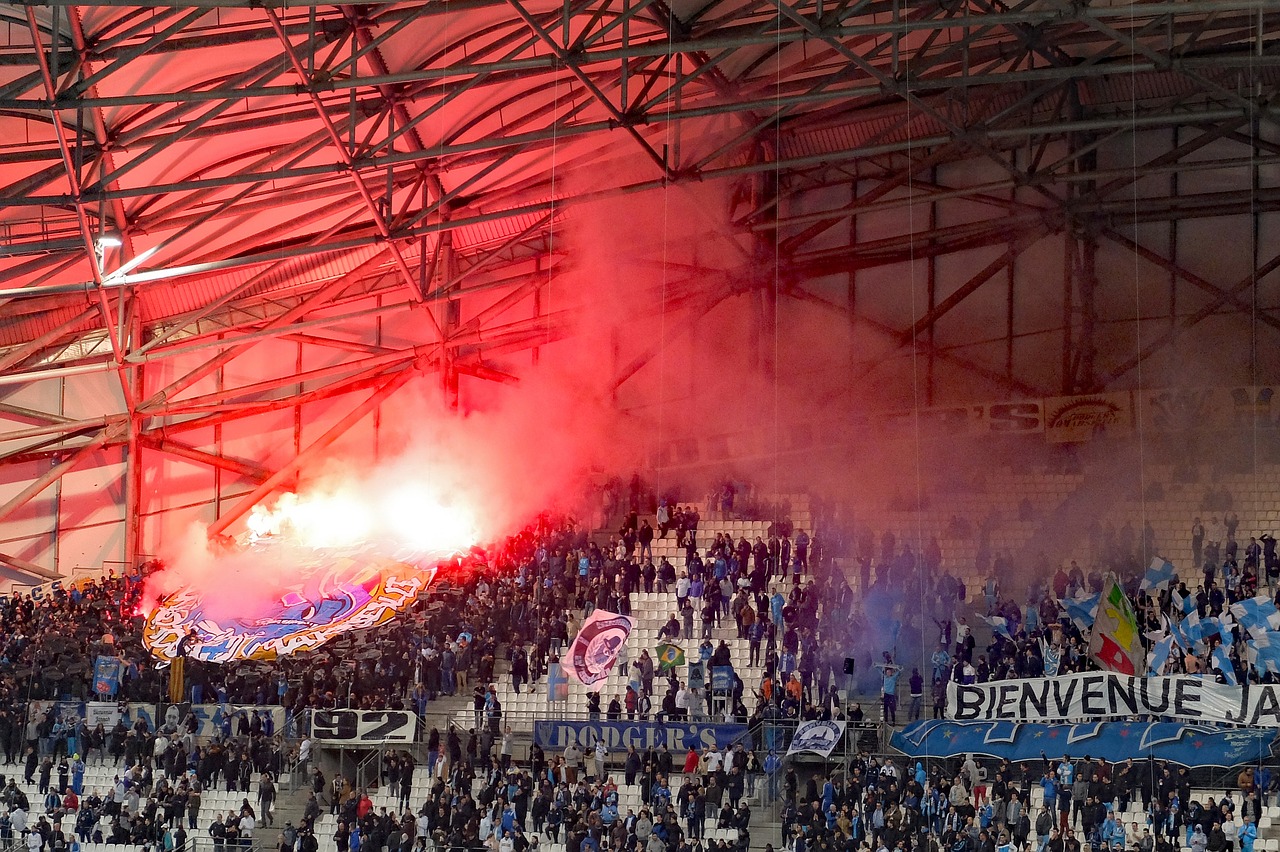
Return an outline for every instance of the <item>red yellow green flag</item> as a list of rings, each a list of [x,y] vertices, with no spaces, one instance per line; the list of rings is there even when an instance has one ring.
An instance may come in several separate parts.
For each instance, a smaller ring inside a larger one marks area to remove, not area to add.
[[[1145,657],[1141,644],[1141,635],[1133,608],[1114,577],[1108,577],[1101,594],[1089,646],[1090,655],[1103,669],[1129,675],[1137,675],[1143,668]]]

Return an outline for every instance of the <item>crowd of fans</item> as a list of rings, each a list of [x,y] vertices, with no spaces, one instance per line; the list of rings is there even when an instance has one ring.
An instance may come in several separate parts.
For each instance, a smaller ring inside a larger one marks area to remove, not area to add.
[[[5,770],[13,773],[7,779],[0,773],[0,846],[25,849],[29,852],[62,852],[84,843],[131,844],[153,849],[186,850],[189,836],[197,831],[204,794],[217,788],[245,794],[239,807],[198,826],[201,834],[208,833],[217,851],[250,845],[257,827],[271,825],[277,790],[275,781],[295,757],[281,736],[262,723],[264,717],[242,713],[204,742],[197,739],[195,715],[171,714],[155,729],[141,713],[131,721],[127,710],[109,731],[101,725],[91,730],[81,721],[79,728],[59,731],[57,706],[53,706],[30,720],[20,734],[23,758],[5,762]],[[112,780],[102,788],[85,780],[90,765],[108,766],[107,775],[97,772],[91,777]],[[297,852],[316,852],[303,846],[289,846]],[[33,786],[38,797],[34,802],[28,792]]]
[[[337,817],[335,841],[346,852],[369,846],[411,852],[411,846],[525,852],[548,842],[565,845],[567,852],[688,852],[747,849],[751,843],[752,801],[760,801],[779,817],[787,850],[974,852],[1125,850],[1141,852],[1252,852],[1258,823],[1277,785],[1269,768],[1245,769],[1221,796],[1194,797],[1189,770],[1152,760],[1114,764],[1092,757],[999,764],[984,772],[972,758],[951,766],[945,761],[906,763],[861,752],[815,771],[782,761],[773,750],[761,762],[746,743],[674,755],[664,748],[610,755],[602,744],[585,753],[572,744],[560,755],[548,755],[535,745],[523,760],[507,751],[488,757],[477,751],[473,736],[451,727],[444,735],[430,731],[426,770],[430,785],[420,806],[413,796],[413,761],[403,754],[388,754],[379,780],[399,804],[398,810],[376,812],[367,796],[342,779],[334,780],[329,808]],[[318,776],[314,790],[323,791],[323,778]],[[731,829],[713,837],[710,829]]]
[[[904,765],[862,754],[828,777],[819,772],[802,782],[791,766],[784,775],[783,834],[793,852],[815,850],[926,850],[930,852],[1003,852],[1034,848],[1039,852],[1072,852],[1110,850],[1165,852],[1189,847],[1194,852],[1252,852],[1258,820],[1273,788],[1268,770],[1242,772],[1236,782],[1243,801],[1239,809],[1228,795],[1193,800],[1189,770],[1151,761],[1114,764],[1095,758],[1032,761],[1016,765],[1006,761],[987,774],[969,757],[954,774],[945,772],[943,763]],[[1129,804],[1140,801],[1143,815],[1134,820]],[[1032,787],[1043,791],[1038,804],[1032,805]]]
[[[1113,767],[1094,761],[1039,768],[1006,766],[986,781],[972,765],[954,774],[878,761],[864,753],[830,777],[803,778],[774,751],[773,722],[807,719],[866,719],[840,690],[853,691],[855,670],[881,687],[883,719],[896,724],[899,693],[907,693],[906,719],[920,718],[927,695],[940,717],[946,681],[1040,676],[1051,653],[1061,673],[1090,667],[1086,641],[1061,602],[1102,589],[1103,575],[1071,564],[1017,598],[1001,587],[999,559],[982,588],[969,588],[946,570],[936,537],[914,548],[883,532],[876,551],[864,530],[850,549],[817,509],[817,531],[793,528],[784,515],[756,540],[701,534],[699,509],[658,500],[653,525],[632,508],[613,537],[598,545],[573,519],[545,517],[489,553],[469,555],[443,571],[441,584],[389,628],[343,637],[319,650],[279,660],[187,667],[192,701],[284,706],[293,720],[313,708],[426,709],[441,696],[470,695],[476,712],[474,728],[425,734],[429,788],[413,791],[413,758],[402,754],[384,764],[382,782],[401,806],[388,813],[340,776],[328,784],[317,767],[304,821],[280,831],[280,852],[315,852],[315,828],[323,802],[336,815],[338,852],[484,844],[497,852],[525,852],[548,839],[576,852],[695,852],[750,844],[750,800],[758,787],[782,808],[785,841],[794,852],[870,849],[874,852],[1008,852],[1036,836],[1039,852],[1120,847],[1156,852],[1182,844],[1197,852],[1251,851],[1246,837],[1272,784],[1270,776],[1250,779],[1242,815],[1228,801],[1192,802],[1180,774],[1155,765]],[[271,821],[275,777],[292,764],[284,739],[261,714],[228,718],[210,741],[197,742],[195,717],[165,719],[159,731],[129,715],[110,730],[24,714],[31,698],[89,697],[89,659],[105,653],[125,660],[118,696],[123,703],[160,701],[168,675],[151,665],[141,643],[137,609],[142,577],[112,575],[39,601],[18,594],[0,603],[0,740],[6,763],[47,798],[33,806],[20,786],[3,785],[0,844],[24,837],[30,852],[61,852],[73,839],[184,848],[199,813],[202,792],[221,785],[246,793],[241,808],[214,821],[209,832],[218,850],[236,848]],[[626,692],[593,704],[591,714],[610,719],[731,720],[747,724],[751,739],[725,752],[671,756],[665,749],[617,756],[533,751],[517,761],[494,683],[501,659],[516,691],[545,677],[593,608],[630,614],[635,594],[674,591],[677,605],[659,638],[680,642],[713,666],[728,662],[729,648],[710,639],[712,629],[728,624],[749,645],[750,683],[739,674],[720,701],[683,679],[681,669],[662,672],[646,649],[621,664],[630,677]],[[1181,614],[1175,593],[1209,617],[1256,591],[1274,556],[1273,543],[1233,547],[1235,530],[1223,524],[1221,541],[1192,533],[1204,566],[1195,579],[1154,594],[1139,594],[1140,573],[1129,568],[1123,581],[1147,628],[1154,630]],[[981,652],[964,612],[967,604],[1004,623]],[[84,790],[84,764],[97,759],[119,768],[111,790]],[[1169,671],[1207,671],[1212,639],[1202,651],[1172,656]],[[830,554],[856,551],[862,583],[856,596]],[[1116,823],[1134,795],[1143,801],[1151,831]],[[617,781],[638,786],[643,808],[622,811]],[[682,558],[652,560],[652,542],[673,536]],[[734,490],[717,492],[715,510],[733,512]],[[1030,786],[1043,788],[1045,808],[1032,812]],[[737,829],[731,838],[708,840],[708,827]]]
[[[1158,665],[1159,674],[1202,674],[1233,682],[1275,682],[1276,674],[1247,660],[1244,627],[1230,616],[1231,605],[1261,594],[1280,601],[1275,580],[1280,565],[1271,536],[1251,540],[1243,550],[1236,546],[1234,524],[1221,527],[1223,539],[1203,542],[1193,534],[1193,571],[1179,570],[1176,579],[1159,588],[1142,589],[1142,570],[1133,570],[1117,576],[1134,609],[1147,651],[1163,636],[1178,634],[1179,625],[1190,616],[1206,626],[1200,636],[1183,636],[1165,662]],[[1106,578],[1098,567],[1086,572],[1074,561],[1055,570],[1045,581],[1033,580],[1023,595],[1007,594],[995,573],[988,578],[975,605],[991,619],[1002,619],[985,649],[976,647],[974,627],[965,616],[937,616],[937,644],[931,656],[929,676],[936,685],[952,680],[970,683],[1082,671],[1097,668],[1088,653],[1088,625],[1063,604],[1084,600],[1101,592]],[[944,574],[937,585],[943,601],[957,599],[957,584]],[[1224,672],[1221,658],[1213,654],[1222,645],[1231,668]]]
[[[762,766],[740,745],[723,753],[712,747],[704,754],[690,752],[679,767],[665,748],[643,752],[632,748],[617,760],[598,751],[586,756],[573,744],[561,755],[547,755],[535,744],[523,761],[504,748],[501,756],[486,756],[477,750],[474,736],[451,727],[443,736],[434,728],[429,735],[427,774],[432,781],[419,808],[405,785],[412,783],[412,763],[397,755],[383,765],[381,782],[402,805],[400,817],[385,811],[376,814],[340,780],[334,784],[331,809],[339,817],[335,837],[339,849],[350,851],[373,842],[373,848],[407,849],[415,843],[443,848],[489,848],[504,852],[534,850],[546,842],[565,845],[567,852],[591,852],[603,849],[632,852],[694,852],[698,850],[746,849],[750,843],[751,810],[748,801],[762,775]],[[639,790],[640,807],[623,807],[619,782]],[[708,836],[712,828],[734,830],[714,839]],[[672,784],[681,771],[683,784]]]

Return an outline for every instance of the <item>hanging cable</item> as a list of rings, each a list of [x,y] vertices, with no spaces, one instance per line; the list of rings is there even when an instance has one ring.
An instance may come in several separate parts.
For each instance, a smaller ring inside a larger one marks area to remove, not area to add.
[[[912,418],[915,486],[914,527],[915,553],[915,577],[917,586],[920,668],[928,671],[925,655],[927,581],[919,560],[923,557],[923,511],[924,503],[919,355],[918,307],[916,289],[916,279],[914,163],[912,116],[910,89],[910,50],[900,50],[902,62],[903,97],[906,109],[906,128],[908,244],[908,277],[911,307]],[[909,32],[905,16],[901,16],[902,27],[899,44],[907,40]],[[895,2],[894,10],[895,17],[901,15],[901,6]],[[906,617],[905,600],[902,615]],[[896,659],[896,646],[893,650]]]
[[[780,500],[780,396],[779,373],[779,310],[781,250],[780,224],[781,206],[781,126],[782,30],[783,25],[782,6],[778,4],[775,51],[774,160],[773,198],[765,200],[772,205],[774,219],[772,328],[773,332],[773,353],[771,363],[771,377],[773,385],[773,489],[775,500]],[[779,566],[784,578],[788,566]],[[775,513],[775,519],[779,519],[779,513]]]
[[[660,291],[661,300],[658,363],[658,377],[659,387],[656,459],[661,459],[665,446],[666,358],[667,309],[669,262],[669,201],[671,188],[667,177],[670,165],[669,161],[664,163],[662,188],[663,198],[662,255]],[[668,159],[671,148],[671,114],[675,83],[666,98],[666,120],[664,126],[664,160]],[[667,68],[671,67],[673,48],[675,17],[674,8],[667,7]],[[658,479],[656,486],[656,501],[662,499],[666,483],[663,473],[666,465],[654,464]],[[689,343],[692,355],[697,327],[691,330]],[[628,110],[628,105],[623,103],[623,109]],[[668,506],[668,519],[672,509]],[[623,63],[630,61],[624,58]]]

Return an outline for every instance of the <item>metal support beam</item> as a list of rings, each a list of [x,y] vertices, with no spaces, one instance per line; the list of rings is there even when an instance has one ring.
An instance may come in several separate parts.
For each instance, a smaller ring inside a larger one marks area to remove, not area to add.
[[[1002,254],[995,258],[918,319],[911,327],[899,334],[899,346],[909,345],[925,332],[930,331],[935,323],[951,310],[975,292],[989,280],[1009,265],[1029,246],[1044,236],[1044,232],[1031,231],[1019,235]]]
[[[267,469],[253,463],[198,449],[188,444],[160,435],[153,436],[144,434],[141,438],[142,443],[147,447],[173,456],[231,472],[248,480],[261,483],[271,475]]]
[[[70,456],[30,483],[20,492],[0,507],[0,522],[6,519],[66,473],[72,470],[81,464],[110,441],[119,437],[127,431],[127,424],[115,424],[106,428],[94,439],[87,444],[75,450]]]
[[[56,571],[52,571],[30,561],[8,554],[0,553],[0,564],[31,576],[34,581],[33,586],[39,582],[59,579],[63,576]]]
[[[362,403],[338,421],[317,439],[260,484],[244,498],[210,525],[207,532],[210,538],[217,536],[238,520],[265,497],[288,480],[298,470],[316,458],[359,421],[379,407],[382,402],[398,390],[418,373],[414,367],[406,367],[390,378],[376,391]]]

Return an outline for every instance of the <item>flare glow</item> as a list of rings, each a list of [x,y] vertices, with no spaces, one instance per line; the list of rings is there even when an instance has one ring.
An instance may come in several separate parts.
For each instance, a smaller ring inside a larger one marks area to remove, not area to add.
[[[348,485],[307,494],[286,493],[269,505],[255,507],[240,538],[219,553],[204,549],[209,562],[186,565],[172,577],[200,579],[172,590],[164,587],[167,571],[155,576],[157,589],[148,588],[144,642],[155,656],[171,660],[183,654],[211,662],[269,658],[315,649],[342,633],[384,624],[415,601],[434,578],[437,564],[478,544],[474,513],[433,488],[415,483],[382,490],[354,480]]]

